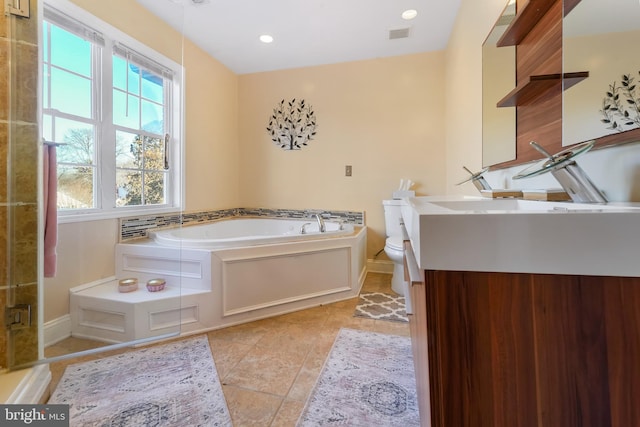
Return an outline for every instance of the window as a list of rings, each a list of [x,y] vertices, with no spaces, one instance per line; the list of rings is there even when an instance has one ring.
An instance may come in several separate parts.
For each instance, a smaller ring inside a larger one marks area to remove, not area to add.
[[[44,140],[57,145],[58,197],[58,210],[61,218],[91,215],[101,217],[129,215],[136,211],[159,211],[179,208],[181,175],[180,166],[180,114],[179,110],[181,67],[117,30],[60,1],[64,12],[45,4],[43,27],[42,132]]]

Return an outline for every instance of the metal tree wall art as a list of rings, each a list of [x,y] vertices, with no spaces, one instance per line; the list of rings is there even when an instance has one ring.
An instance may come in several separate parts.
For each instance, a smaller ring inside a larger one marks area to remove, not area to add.
[[[607,125],[607,128],[621,132],[625,130],[625,126],[630,127],[640,127],[640,92],[634,82],[634,78],[629,74],[622,75],[621,86],[616,86],[616,82],[609,86],[606,96],[603,100],[603,106],[601,112],[604,117],[600,120]]]
[[[269,117],[269,123],[266,129],[269,133],[273,143],[286,150],[298,150],[307,145],[308,141],[313,139],[316,133],[316,118],[312,107],[302,99],[298,101],[294,98],[293,100],[287,102],[283,99],[273,110],[273,114]]]

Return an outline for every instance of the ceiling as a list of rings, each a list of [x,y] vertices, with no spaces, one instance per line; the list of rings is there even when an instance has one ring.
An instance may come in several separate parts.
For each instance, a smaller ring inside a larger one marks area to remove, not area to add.
[[[164,0],[136,0],[178,31],[183,30],[186,37],[237,74],[244,74],[409,54],[440,50],[446,47],[461,0],[194,0]],[[406,9],[418,10],[417,17],[409,21],[402,19],[401,14]],[[390,31],[408,29],[408,37],[389,39]],[[258,40],[261,34],[270,34],[275,40],[267,45]]]

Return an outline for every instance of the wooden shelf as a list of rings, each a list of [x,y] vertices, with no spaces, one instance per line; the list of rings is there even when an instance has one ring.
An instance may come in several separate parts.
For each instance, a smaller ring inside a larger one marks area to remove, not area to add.
[[[563,7],[564,8],[563,13],[565,17],[579,4],[581,0],[564,0]]]
[[[549,10],[556,0],[529,0],[518,12],[513,20],[497,43],[497,47],[512,46],[518,45],[524,38],[536,25],[544,14]]]
[[[620,132],[613,134],[600,137],[595,139],[596,141],[594,148],[595,149],[603,148],[608,146],[617,145],[640,142],[640,128],[635,128],[626,131]]]
[[[583,80],[589,77],[589,71],[583,72],[565,73],[563,79],[563,90],[566,90]]]
[[[497,103],[497,107],[509,107],[525,105],[541,97],[550,90],[557,87],[564,81],[564,89],[566,90],[589,76],[589,72],[576,72],[574,73],[537,75],[529,76],[528,80],[523,84],[517,87],[513,90]]]

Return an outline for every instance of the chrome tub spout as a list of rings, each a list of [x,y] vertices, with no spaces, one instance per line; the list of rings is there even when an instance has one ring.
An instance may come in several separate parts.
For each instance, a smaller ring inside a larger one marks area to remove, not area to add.
[[[320,232],[326,232],[326,228],[324,220],[320,214],[314,214],[314,216],[316,219],[318,223],[318,227]]]

